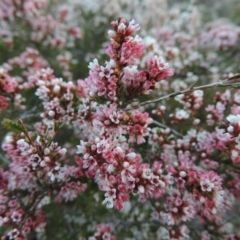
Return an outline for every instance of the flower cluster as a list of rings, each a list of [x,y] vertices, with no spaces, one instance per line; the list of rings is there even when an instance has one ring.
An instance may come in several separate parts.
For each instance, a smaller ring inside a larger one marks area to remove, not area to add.
[[[9,102],[11,94],[13,96],[15,95],[13,94],[18,92],[18,83],[15,78],[10,77],[8,73],[2,68],[0,68],[0,101],[1,99],[0,108],[0,114],[1,112],[1,111],[9,106]]]
[[[150,197],[159,198],[163,195],[165,184],[162,178],[157,171],[158,169],[152,171],[148,164],[140,164],[140,157],[135,153],[128,150],[125,150],[119,146],[116,148],[110,139],[97,139],[93,142],[82,142],[78,147],[78,153],[83,155],[83,169],[85,169],[87,177],[95,177],[100,189],[105,192],[105,199],[103,202],[108,208],[112,208],[114,205],[118,210],[122,209],[124,203],[130,199],[129,193],[138,193],[142,199],[146,199]]]
[[[240,115],[229,115],[226,119],[227,121],[221,123],[220,127],[225,130],[225,135],[224,139],[219,138],[219,146],[220,150],[222,145],[223,148],[229,149],[230,151],[230,153],[229,153],[234,163],[238,163],[240,162],[239,153],[240,148],[239,141],[239,137],[240,131],[239,133],[240,121]]]
[[[9,167],[9,171],[4,172],[1,168],[1,205],[1,213],[0,222],[1,226],[12,226],[16,227],[12,231],[8,233],[11,239],[24,239],[32,231],[44,231],[46,223],[41,207],[49,203],[49,197],[47,192],[50,191],[56,196],[56,202],[71,201],[77,197],[77,195],[86,190],[86,184],[82,184],[79,179],[83,174],[78,167],[70,166],[64,166],[61,162],[67,151],[66,148],[61,148],[57,143],[52,141],[55,134],[53,130],[46,128],[40,135],[36,132],[28,132],[22,122],[19,122],[19,125],[24,131],[18,135],[11,133],[6,136],[1,147],[12,161]],[[24,202],[18,200],[20,196],[25,199]]]
[[[12,183],[18,179],[13,179],[11,172],[4,172],[3,169],[0,169],[0,176],[1,182],[0,191],[1,195],[0,202],[0,227],[11,226],[12,230],[8,232],[6,237],[10,239],[16,239],[21,240],[26,239],[29,234],[33,231],[43,232],[46,224],[45,217],[43,213],[40,209],[34,208],[30,209],[31,212],[28,215],[26,212],[27,210],[26,206],[30,204],[28,201],[24,207],[23,203],[19,202],[17,196],[9,192],[9,187]],[[34,200],[34,194],[30,194],[26,200],[29,201]]]
[[[95,236],[89,237],[89,240],[104,239],[114,240],[117,238],[111,234],[112,228],[107,224],[102,224],[104,223],[97,225],[97,232],[93,235]]]
[[[165,1],[160,0],[161,10],[151,0],[145,5],[144,1],[128,2],[121,0],[118,5],[115,0],[110,3],[66,0],[61,2],[44,0],[38,1],[6,0],[0,2],[0,49],[3,53],[0,57],[0,112],[3,126],[0,159],[0,234],[3,239],[73,239],[86,240],[109,239],[194,239],[238,239],[239,218],[240,174],[240,111],[239,68],[236,56],[239,51],[239,27],[232,23],[222,22],[202,23],[197,5],[191,3],[187,8],[180,4],[167,11]],[[108,43],[104,36],[106,19],[120,12],[119,6],[126,8],[125,16],[138,2],[142,9],[135,12],[136,20],[142,15],[147,16],[142,21],[143,30],[135,20],[128,21],[123,17],[111,22],[112,29],[108,31]],[[161,13],[163,26],[159,24],[160,19],[152,19],[157,13]],[[147,14],[147,9],[155,7],[152,16]],[[108,11],[105,16],[100,16],[103,11]],[[226,89],[214,91],[213,87]],[[89,21],[91,14],[95,19]],[[54,231],[56,224],[59,230]]]

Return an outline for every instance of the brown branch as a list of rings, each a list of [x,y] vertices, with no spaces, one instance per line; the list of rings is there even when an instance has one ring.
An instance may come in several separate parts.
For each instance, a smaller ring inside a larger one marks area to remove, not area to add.
[[[215,87],[225,87],[229,86],[234,87],[238,87],[238,84],[240,84],[240,74],[238,74],[234,76],[217,82],[204,85],[195,87],[191,87],[187,89],[178,91],[178,92],[171,93],[167,95],[160,97],[156,99],[146,101],[141,103],[137,106],[133,108],[127,109],[128,111],[133,110],[142,106],[153,103],[159,102],[166,99],[172,98],[178,95],[183,94],[190,93],[199,90]],[[240,85],[239,86],[240,88]]]
[[[160,127],[161,128],[167,129],[167,128],[175,135],[179,137],[183,137],[183,135],[177,131],[171,128],[170,127],[163,124],[155,120],[153,120],[152,124],[154,124]]]

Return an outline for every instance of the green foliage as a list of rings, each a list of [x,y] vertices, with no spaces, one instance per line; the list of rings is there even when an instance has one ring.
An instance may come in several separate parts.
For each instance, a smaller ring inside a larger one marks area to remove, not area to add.
[[[26,129],[21,120],[20,120],[16,123],[13,121],[9,119],[5,119],[2,121],[2,125],[10,131],[16,133],[26,132]]]

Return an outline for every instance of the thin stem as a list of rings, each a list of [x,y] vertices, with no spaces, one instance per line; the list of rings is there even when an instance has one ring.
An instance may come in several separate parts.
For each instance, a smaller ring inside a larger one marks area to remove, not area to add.
[[[170,129],[172,133],[179,137],[183,137],[183,135],[175,130],[171,128],[170,127],[163,124],[155,120],[153,120],[152,124],[154,124],[162,128],[167,129],[167,128]]]
[[[201,90],[204,89],[218,86],[222,86],[223,85],[219,82],[215,82],[217,83],[213,83],[201,86],[195,87],[190,88],[183,90],[177,92],[171,93],[162,97],[160,97],[156,99],[146,101],[141,103],[139,106],[143,106],[151,103],[155,103],[169,98],[172,98],[178,95],[183,94],[189,93],[197,90]]]
[[[193,92],[199,90],[215,87],[228,87],[226,86],[238,87],[238,85],[240,82],[240,76],[239,74],[232,77],[228,78],[224,80],[221,80],[217,82],[204,85],[195,87],[191,86],[190,88],[176,92],[160,97],[156,99],[150,100],[143,102],[137,106],[130,109],[128,109],[128,111],[133,110],[142,106],[149,104],[154,103],[167,99],[172,98],[178,95]]]
[[[40,196],[35,199],[35,201],[31,207],[26,213],[24,218],[21,222],[19,226],[19,229],[21,229],[24,224],[31,213],[33,213],[33,212],[36,208],[37,206],[41,201],[44,197],[45,196],[44,194]]]

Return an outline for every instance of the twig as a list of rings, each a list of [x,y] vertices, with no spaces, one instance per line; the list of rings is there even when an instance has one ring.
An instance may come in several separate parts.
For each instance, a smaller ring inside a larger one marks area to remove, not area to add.
[[[133,110],[142,106],[149,104],[154,103],[167,99],[172,98],[178,95],[193,92],[199,90],[215,87],[224,87],[228,86],[237,87],[240,82],[240,74],[238,74],[234,76],[226,79],[225,80],[221,80],[218,82],[208,84],[200,86],[195,87],[191,87],[187,89],[172,93],[169,94],[158,98],[156,99],[150,100],[143,102],[137,106],[127,110]]]
[[[172,133],[179,137],[183,137],[183,135],[175,130],[171,128],[170,127],[163,124],[155,120],[153,120],[152,124],[154,124],[162,128],[167,129],[167,128],[170,129]]]
[[[31,207],[26,213],[24,218],[19,225],[19,229],[21,229],[24,224],[31,213],[35,210],[37,206],[41,201],[44,197],[45,196],[44,194],[37,199],[35,199],[35,201],[33,205]]]
[[[195,87],[190,88],[176,92],[163,96],[153,100],[149,100],[141,103],[139,106],[143,106],[147,104],[154,103],[170,98],[172,98],[178,95],[183,94],[189,93],[197,90],[200,90],[208,88],[215,87],[223,86],[221,82],[215,82],[217,83],[213,83],[201,86]]]

